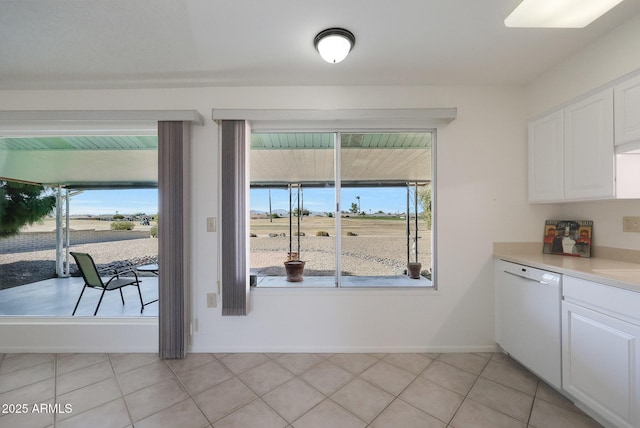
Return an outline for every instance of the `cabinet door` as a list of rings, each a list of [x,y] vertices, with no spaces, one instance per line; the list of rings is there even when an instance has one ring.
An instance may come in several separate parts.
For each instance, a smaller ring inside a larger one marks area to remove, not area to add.
[[[636,141],[640,141],[640,75],[616,86],[614,90],[615,108],[615,144],[618,145]]]
[[[528,127],[529,181],[529,202],[547,202],[560,201],[564,200],[563,121],[563,112],[561,110],[531,122]]]
[[[613,130],[613,89],[608,89],[571,105],[565,109],[565,153],[564,157],[565,173],[565,200],[584,200],[610,198],[614,196],[614,153]]]
[[[618,427],[637,427],[640,422],[639,412],[640,406],[639,388],[640,380],[638,361],[640,354],[640,327],[563,300],[562,306],[563,344],[563,389]]]

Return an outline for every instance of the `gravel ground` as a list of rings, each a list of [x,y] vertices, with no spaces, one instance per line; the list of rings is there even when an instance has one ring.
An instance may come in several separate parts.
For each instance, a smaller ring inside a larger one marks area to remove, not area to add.
[[[342,240],[342,275],[396,275],[403,274],[406,268],[406,238],[397,237],[345,236]],[[91,254],[99,268],[113,266],[121,268],[151,263],[157,260],[158,244],[156,238],[76,245],[71,250]],[[0,255],[0,289],[21,285],[55,277],[55,250],[38,251]],[[285,237],[258,236],[250,239],[250,266],[252,274],[285,276],[283,263],[289,250],[289,239]],[[335,275],[335,237],[301,236],[301,260],[305,260],[305,275],[310,276]],[[431,260],[429,233],[418,240],[422,266],[430,266]],[[77,272],[72,262],[72,275]],[[294,239],[294,252],[297,247],[297,239]]]
[[[398,237],[375,237],[345,236],[341,242],[343,255],[342,260],[342,275],[396,275],[403,274],[406,268],[406,239]],[[251,254],[250,265],[252,274],[285,276],[283,263],[286,259],[289,248],[289,239],[285,237],[278,237],[259,236],[250,239]],[[335,238],[328,237],[304,236],[300,238],[301,253],[300,259],[305,261],[305,275],[334,275],[335,269]],[[420,238],[418,242],[419,248],[422,255],[420,262],[425,266],[430,266],[430,244],[428,239]],[[297,248],[297,239],[294,239],[294,252]],[[425,254],[428,249],[429,253]]]
[[[91,253],[98,268],[115,267],[123,268],[127,266],[133,266],[151,263],[157,260],[158,246],[157,239],[150,238],[130,240],[76,245],[72,246],[72,251]],[[55,274],[55,249],[38,251],[8,254],[0,254],[0,289],[2,289],[52,278]],[[71,260],[71,272],[78,274],[72,259]]]

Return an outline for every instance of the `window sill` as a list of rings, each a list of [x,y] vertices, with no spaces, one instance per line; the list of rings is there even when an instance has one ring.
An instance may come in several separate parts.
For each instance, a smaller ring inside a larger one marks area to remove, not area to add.
[[[343,283],[341,287],[336,287],[334,277],[306,277],[302,282],[295,283],[286,281],[285,277],[263,277],[258,279],[257,287],[251,287],[251,293],[256,295],[333,294],[368,294],[407,295],[439,295],[431,281],[425,278],[417,280],[409,278],[405,276],[393,277],[342,277]]]

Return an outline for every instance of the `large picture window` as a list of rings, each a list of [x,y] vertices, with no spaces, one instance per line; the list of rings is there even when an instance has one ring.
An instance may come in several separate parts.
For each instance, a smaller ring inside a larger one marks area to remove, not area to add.
[[[250,204],[249,222],[250,270],[252,283],[259,287],[433,287],[432,253],[433,249],[432,218],[433,176],[432,172],[434,132],[328,132],[252,133],[250,140]]]

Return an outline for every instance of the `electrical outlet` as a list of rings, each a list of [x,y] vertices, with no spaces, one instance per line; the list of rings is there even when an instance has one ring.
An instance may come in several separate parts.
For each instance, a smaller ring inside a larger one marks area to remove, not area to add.
[[[207,220],[207,232],[215,232],[216,230],[216,218],[214,217],[209,217],[205,220]]]
[[[210,308],[215,308],[217,305],[216,293],[207,293],[207,307]]]
[[[623,232],[633,232],[640,233],[640,216],[624,216],[623,219]]]

